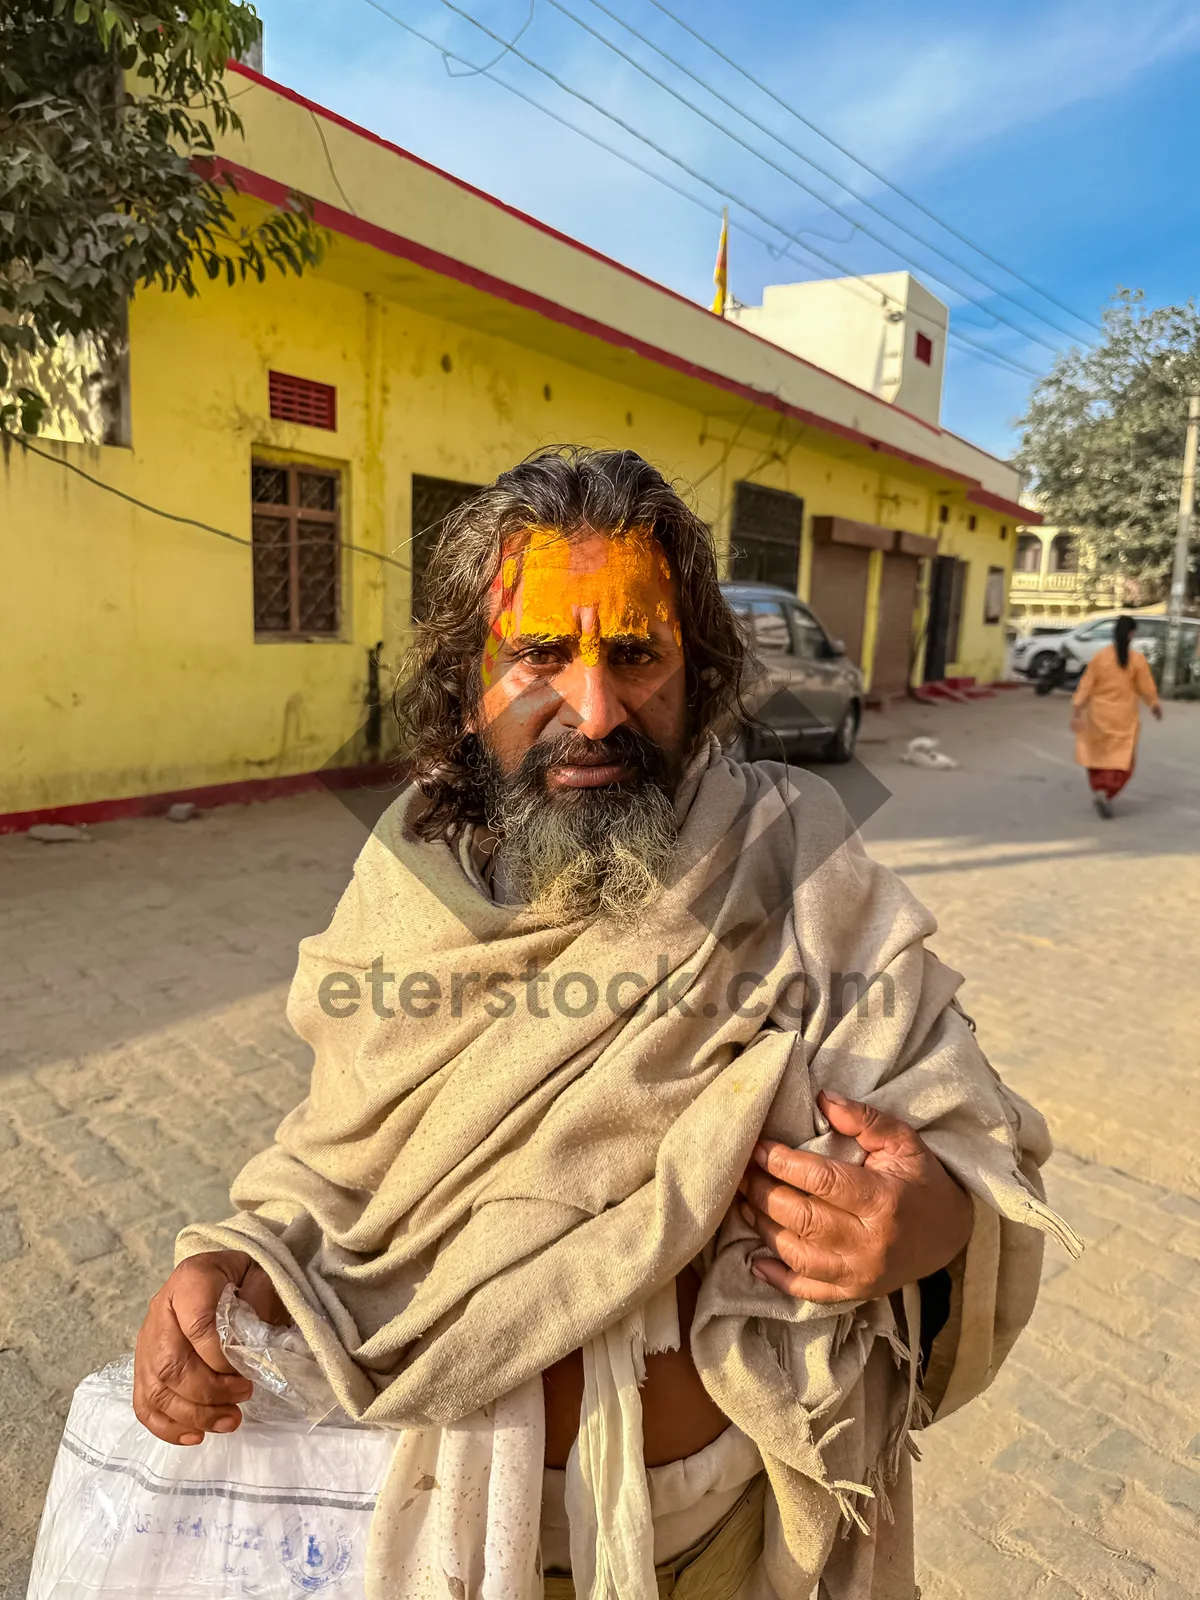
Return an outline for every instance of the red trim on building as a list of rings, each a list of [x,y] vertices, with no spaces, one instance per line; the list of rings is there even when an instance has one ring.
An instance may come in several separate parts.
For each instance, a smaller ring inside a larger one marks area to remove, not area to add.
[[[333,791],[387,785],[388,789],[398,788],[400,780],[395,764],[324,769],[314,772],[245,780],[153,794],[133,796],[0,814],[0,834],[21,833],[38,824],[88,825],[126,818],[163,816],[172,804],[192,802],[201,810],[232,804],[245,804],[276,799],[321,789]]]
[[[230,59],[228,68],[283,98],[451,184],[552,239],[703,315],[711,315],[694,301],[479,188],[317,102],[239,62]],[[949,435],[1000,464],[1008,464],[965,439],[900,408],[799,356],[792,354],[792,359],[853,391],[871,404],[881,404],[940,437]],[[769,345],[772,341],[738,324],[727,324],[741,336]],[[219,165],[239,175],[250,171],[221,158]],[[949,469],[933,468],[961,482],[974,482]]]
[[[985,493],[978,481],[943,465],[781,399],[777,395],[734,380],[556,302],[317,199],[313,201],[315,222],[323,227],[522,308],[696,380],[850,442],[967,486],[969,491]],[[292,191],[281,182],[221,157],[197,165],[212,176],[230,173],[240,191],[279,207],[286,204]],[[1024,509],[992,495],[989,504],[1023,520]],[[684,302],[699,312],[692,302]]]
[[[1010,502],[981,487],[969,491],[966,497],[968,501],[1013,517],[1020,523],[1030,526],[1041,526],[1044,521],[1043,515],[1035,510]]]

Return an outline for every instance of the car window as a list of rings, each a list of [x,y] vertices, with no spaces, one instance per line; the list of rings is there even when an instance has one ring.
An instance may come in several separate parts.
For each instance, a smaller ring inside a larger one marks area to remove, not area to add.
[[[733,608],[748,636],[751,648],[758,656],[790,654],[793,648],[782,605],[775,602],[754,601],[737,603]]]
[[[1076,635],[1077,638],[1091,642],[1104,641],[1112,639],[1115,626],[1115,619],[1104,619],[1079,630]]]
[[[827,639],[823,629],[812,615],[799,606],[788,607],[788,615],[791,623],[795,654],[803,659],[819,659],[827,653]]]

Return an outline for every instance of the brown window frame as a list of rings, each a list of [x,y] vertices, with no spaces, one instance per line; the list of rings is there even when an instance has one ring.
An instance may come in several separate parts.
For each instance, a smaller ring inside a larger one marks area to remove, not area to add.
[[[342,592],[342,547],[343,473],[340,468],[299,461],[286,461],[255,455],[251,463],[252,574],[254,633],[256,641],[335,642],[343,637]],[[323,525],[333,529],[332,547],[334,551],[332,626],[302,626],[300,528],[303,523]],[[266,627],[260,623],[261,606],[259,556],[267,545],[258,538],[261,522],[287,522],[289,623],[286,628]],[[255,473],[259,469],[286,474],[288,495],[286,503],[255,500]],[[334,482],[333,510],[300,504],[300,477],[314,477]]]

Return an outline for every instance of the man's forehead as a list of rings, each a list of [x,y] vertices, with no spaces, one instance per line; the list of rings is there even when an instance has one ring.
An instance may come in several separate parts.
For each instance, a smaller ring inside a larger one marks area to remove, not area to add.
[[[483,664],[485,681],[489,680],[502,648],[518,649],[518,641],[583,640],[583,659],[593,664],[599,660],[600,642],[644,641],[668,631],[678,646],[682,641],[673,595],[670,564],[661,546],[648,529],[636,527],[611,533],[590,532],[567,536],[555,528],[529,528],[506,549],[490,597],[490,635]]]
[[[616,530],[583,529],[566,532],[555,527],[539,525],[527,528],[505,541],[500,577],[503,587],[514,588],[527,570],[541,575],[555,573],[574,580],[597,576],[644,579],[654,574],[668,584],[672,577],[670,565],[662,546],[648,527],[638,526]]]
[[[569,535],[555,528],[533,527],[508,541],[489,597],[491,616],[503,622],[504,615],[517,611],[528,615],[549,612],[560,618],[583,609],[600,611],[608,633],[631,608],[664,621],[675,612],[671,567],[663,548],[648,529],[637,527],[610,533],[587,530]],[[545,617],[539,617],[535,631],[546,634]],[[516,631],[511,622],[505,632]]]

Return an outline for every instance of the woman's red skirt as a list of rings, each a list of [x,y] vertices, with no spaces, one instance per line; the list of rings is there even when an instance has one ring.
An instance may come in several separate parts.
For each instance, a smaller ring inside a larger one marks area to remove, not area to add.
[[[1110,800],[1116,797],[1131,778],[1133,769],[1125,769],[1088,768],[1088,779],[1092,791],[1103,795]]]

